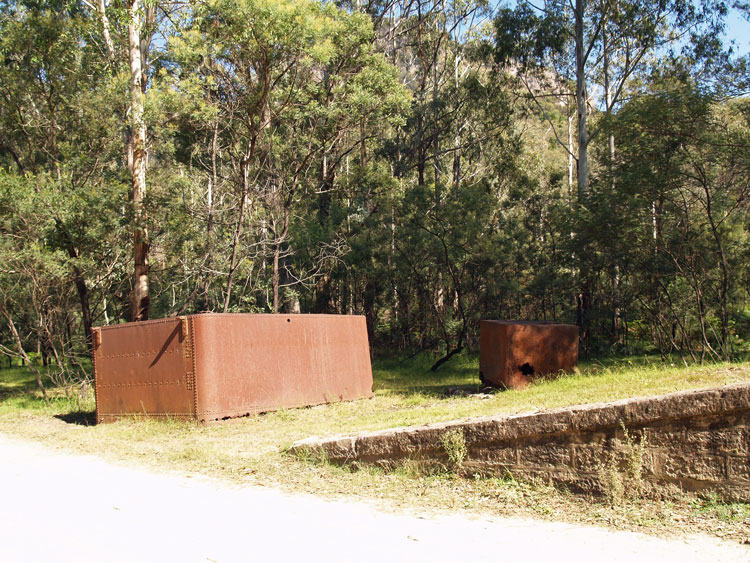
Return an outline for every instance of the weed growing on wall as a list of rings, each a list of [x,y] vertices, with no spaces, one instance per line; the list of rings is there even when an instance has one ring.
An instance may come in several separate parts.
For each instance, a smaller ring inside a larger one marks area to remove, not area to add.
[[[467,447],[463,431],[459,429],[454,429],[446,432],[441,438],[441,444],[448,457],[450,467],[455,473],[459,471],[467,455]]]
[[[620,505],[623,501],[637,499],[642,497],[646,489],[646,485],[643,475],[647,441],[645,430],[636,436],[632,435],[622,423],[623,441],[619,442],[615,439],[612,450],[605,461],[599,465],[598,474],[603,493],[611,505]]]

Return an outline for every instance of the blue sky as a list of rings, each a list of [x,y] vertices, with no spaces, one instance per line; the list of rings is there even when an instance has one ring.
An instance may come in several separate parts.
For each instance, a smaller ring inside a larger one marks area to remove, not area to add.
[[[739,54],[746,54],[750,53],[750,23],[739,14],[736,10],[732,10],[727,20],[727,30],[725,38],[729,40],[734,40],[737,45]]]

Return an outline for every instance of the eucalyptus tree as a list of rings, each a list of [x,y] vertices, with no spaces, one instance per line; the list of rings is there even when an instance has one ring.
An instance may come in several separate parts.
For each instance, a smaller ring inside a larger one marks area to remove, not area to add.
[[[134,283],[131,310],[131,319],[135,321],[148,320],[150,310],[149,279],[149,243],[144,200],[146,196],[147,138],[146,122],[144,118],[144,95],[147,84],[146,67],[148,43],[143,40],[144,25],[152,25],[155,18],[156,6],[151,3],[141,4],[140,0],[126,0],[128,34],[128,61],[130,70],[128,115],[129,123],[128,166],[131,173],[133,217]]]
[[[668,74],[655,82],[649,92],[623,107],[615,122],[623,153],[615,172],[627,200],[629,220],[622,235],[630,239],[626,255],[634,264],[633,278],[638,284],[638,295],[652,327],[655,340],[663,351],[676,350],[702,360],[705,355],[728,360],[732,358],[732,316],[743,308],[742,274],[748,240],[747,226],[750,215],[750,134],[747,105],[744,100],[719,103],[700,91],[695,84]],[[658,205],[655,216],[650,203],[655,201]]]
[[[283,304],[282,289],[316,277],[320,270],[315,265],[305,273],[295,270],[290,261],[294,253],[289,233],[301,199],[321,194],[321,166],[329,179],[343,157],[362,143],[361,133],[399,113],[407,98],[398,84],[395,69],[372,50],[373,31],[370,22],[363,15],[349,14],[329,4],[307,0],[249,1],[241,2],[210,1],[196,3],[193,22],[172,45],[181,65],[181,82],[184,92],[194,92],[210,122],[219,124],[214,138],[219,150],[211,152],[219,170],[230,180],[237,203],[228,256],[223,310],[229,311],[236,271],[245,256],[255,256],[258,276],[267,256],[270,262],[271,310],[278,311]]]
[[[172,2],[162,1],[127,0],[122,4],[98,0],[94,2],[82,0],[98,24],[98,35],[101,39],[102,58],[107,61],[113,80],[125,84],[127,96],[118,103],[117,111],[121,118],[124,143],[124,160],[130,177],[132,217],[133,276],[129,310],[129,318],[135,321],[148,320],[151,308],[151,300],[149,256],[152,242],[149,236],[147,205],[147,170],[150,162],[149,149],[154,139],[149,130],[150,124],[146,115],[149,104],[148,90],[159,82],[160,76],[155,70],[154,60],[165,58],[165,53],[160,52],[174,29],[173,21],[183,8]],[[151,116],[151,121],[158,120],[157,116]]]
[[[119,208],[123,194],[117,172],[109,165],[121,155],[117,133],[120,128],[118,115],[111,110],[120,103],[120,97],[112,81],[107,60],[102,55],[97,22],[84,4],[73,2],[27,3],[5,3],[0,11],[0,49],[4,63],[0,68],[0,131],[0,160],[15,174],[24,175],[34,188],[39,206],[50,218],[54,227],[45,241],[52,251],[60,248],[67,256],[67,262],[80,304],[82,326],[86,339],[90,344],[92,323],[103,313],[100,299],[92,299],[92,291],[101,292],[105,283],[95,266],[119,261],[117,245],[109,245],[110,235],[116,238],[120,228]]]
[[[698,50],[704,54],[715,53],[720,46],[714,40],[723,28],[723,18],[727,12],[727,3],[721,0],[702,0],[697,4],[691,0],[635,0],[601,1],[579,0],[572,2],[550,0],[539,6],[530,2],[519,2],[515,9],[504,8],[499,11],[495,23],[498,61],[521,63],[522,70],[536,68],[544,72],[551,68],[557,72],[559,79],[575,85],[574,96],[577,115],[577,142],[576,159],[578,200],[584,206],[589,193],[589,145],[598,135],[598,129],[592,130],[589,119],[592,106],[603,109],[608,114],[621,103],[631,79],[647,71],[654,55],[664,55],[684,48]],[[521,41],[512,40],[517,31],[522,30]],[[561,141],[563,148],[570,151],[568,144]],[[557,140],[563,137],[558,131]]]
[[[543,111],[558,143],[569,155],[571,163],[575,162],[579,225],[573,235],[577,243],[579,286],[577,293],[577,322],[582,328],[582,343],[588,341],[596,269],[586,266],[592,261],[589,234],[585,226],[591,191],[590,145],[601,135],[603,117],[610,118],[630,93],[637,92],[632,86],[647,75],[655,59],[690,50],[706,59],[716,56],[721,47],[717,39],[726,11],[726,2],[719,0],[660,0],[656,2],[641,0],[596,1],[580,0],[565,2],[551,0],[540,5],[522,1],[513,9],[501,9],[496,19],[496,58],[503,63],[517,65],[521,76],[532,75],[552,85],[559,94],[573,100],[576,113],[575,142],[570,128],[567,137],[547,112]],[[619,340],[621,320],[620,294],[621,266],[614,256],[607,268],[610,272],[613,307],[613,340]],[[615,138],[610,134],[607,140],[608,150],[602,153],[603,172],[598,176],[607,177],[610,190],[614,190]],[[549,94],[547,87],[529,93],[537,106]],[[520,42],[512,39],[520,32]]]

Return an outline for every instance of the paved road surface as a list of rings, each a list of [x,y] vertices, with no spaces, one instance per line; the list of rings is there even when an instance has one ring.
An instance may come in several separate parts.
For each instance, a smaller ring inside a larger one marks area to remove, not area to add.
[[[189,478],[112,465],[96,457],[65,454],[0,435],[0,563],[50,562],[111,563],[273,562],[277,561],[398,563],[402,562],[457,563],[520,561],[584,562],[588,561],[729,562],[750,562],[750,548],[698,535],[685,540],[662,540],[631,532],[613,532],[598,528],[516,519],[486,518],[472,519],[457,515],[423,518],[382,512],[366,504],[324,500],[310,496],[294,496],[263,487],[236,487],[205,478]]]

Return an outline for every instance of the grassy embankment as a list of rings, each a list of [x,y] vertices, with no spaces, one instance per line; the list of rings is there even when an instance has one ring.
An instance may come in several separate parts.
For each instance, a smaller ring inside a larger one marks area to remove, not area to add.
[[[282,411],[206,425],[175,421],[126,421],[91,427],[94,402],[90,389],[82,397],[78,391],[50,390],[50,405],[46,405],[37,390],[34,378],[25,368],[0,368],[0,432],[79,452],[101,455],[113,460],[187,472],[197,472],[237,482],[258,483],[326,495],[344,495],[377,500],[386,506],[416,509],[459,509],[501,515],[523,515],[637,528],[659,533],[704,531],[741,540],[750,537],[750,505],[724,504],[714,498],[698,499],[687,495],[666,499],[632,499],[612,504],[603,500],[578,497],[542,484],[531,485],[506,478],[458,478],[449,472],[421,476],[408,466],[389,473],[377,468],[346,469],[297,459],[283,452],[294,441],[312,435],[328,435],[502,413],[513,413],[727,384],[750,380],[750,363],[683,367],[648,358],[612,360],[582,364],[579,374],[541,381],[524,390],[474,395],[479,389],[477,358],[458,357],[435,373],[429,372],[430,358],[419,358],[405,362],[382,360],[374,363],[374,399]]]

